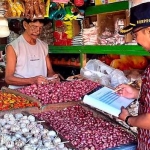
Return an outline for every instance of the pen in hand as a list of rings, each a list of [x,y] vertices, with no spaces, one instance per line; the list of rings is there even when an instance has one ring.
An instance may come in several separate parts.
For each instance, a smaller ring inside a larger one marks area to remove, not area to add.
[[[123,88],[119,88],[112,91],[114,93],[122,89]],[[136,81],[132,81],[126,84],[130,85]]]

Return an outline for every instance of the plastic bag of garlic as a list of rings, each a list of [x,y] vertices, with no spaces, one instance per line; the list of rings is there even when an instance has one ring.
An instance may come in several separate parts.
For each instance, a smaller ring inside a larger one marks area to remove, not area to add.
[[[129,81],[126,77],[124,73],[121,70],[113,68],[107,65],[101,61],[96,59],[92,59],[90,60],[89,60],[84,68],[81,68],[80,73],[82,76],[88,79],[99,83],[106,86],[115,87],[120,84],[124,83],[128,83]]]
[[[42,121],[36,121],[35,117],[31,115],[23,115],[22,113],[18,113],[14,115],[12,114],[6,114],[2,117],[4,118],[0,118],[0,150],[72,150],[72,148],[67,148],[65,145],[65,143],[69,141],[66,141],[62,142],[62,140],[57,134],[54,130],[49,130],[44,127],[41,122]]]

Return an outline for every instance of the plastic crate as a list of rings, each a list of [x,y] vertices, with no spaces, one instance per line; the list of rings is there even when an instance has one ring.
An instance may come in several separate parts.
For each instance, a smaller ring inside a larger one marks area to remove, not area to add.
[[[137,148],[137,143],[131,143],[133,144],[128,144],[119,146],[112,148],[106,149],[109,150],[136,150]]]

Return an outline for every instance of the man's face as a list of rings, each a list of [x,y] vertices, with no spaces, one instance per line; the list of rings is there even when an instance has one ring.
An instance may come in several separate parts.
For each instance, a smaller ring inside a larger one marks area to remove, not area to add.
[[[34,22],[26,23],[26,31],[30,36],[30,37],[34,39],[38,38],[42,31],[43,27],[43,23],[41,23],[38,21],[36,22]]]
[[[137,43],[142,46],[145,50],[150,52],[150,28],[148,27],[149,28],[144,28],[138,29],[134,31],[133,36]]]

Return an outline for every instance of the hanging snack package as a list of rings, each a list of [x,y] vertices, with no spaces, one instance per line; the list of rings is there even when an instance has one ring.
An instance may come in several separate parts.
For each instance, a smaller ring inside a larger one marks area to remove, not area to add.
[[[50,4],[50,0],[47,0],[46,3],[46,10],[45,8],[46,11],[44,17],[49,17],[49,12]]]

